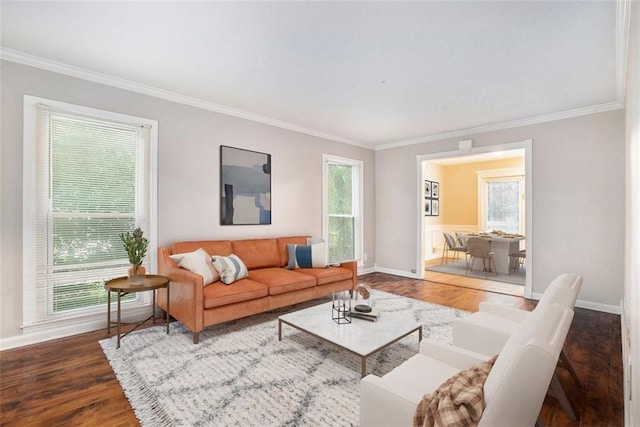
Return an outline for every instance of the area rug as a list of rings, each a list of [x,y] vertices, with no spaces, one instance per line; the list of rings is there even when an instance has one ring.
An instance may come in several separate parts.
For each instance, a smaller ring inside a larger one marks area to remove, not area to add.
[[[278,341],[277,317],[282,314],[327,301],[322,299],[206,328],[200,335],[200,343],[194,346],[191,333],[178,322],[172,322],[168,336],[165,327],[157,326],[135,331],[123,338],[117,350],[115,336],[99,342],[142,426],[218,426],[241,425],[280,426],[313,425],[354,426],[359,424],[360,358],[336,346],[285,325],[283,329],[283,341]],[[379,291],[373,291],[374,304],[382,313],[389,311],[405,313],[407,319],[420,322],[424,325],[423,336],[445,342],[451,342],[451,325],[454,319],[465,316],[466,312]],[[417,334],[412,334],[366,359],[368,372],[382,376],[419,351]]]
[[[482,270],[481,263],[477,263],[476,269],[472,271],[466,271],[466,264],[465,260],[458,260],[439,265],[434,265],[426,267],[424,270],[471,277],[478,278],[524,286],[526,279],[525,270],[523,269],[509,274],[497,273],[499,274],[491,273],[485,274]]]

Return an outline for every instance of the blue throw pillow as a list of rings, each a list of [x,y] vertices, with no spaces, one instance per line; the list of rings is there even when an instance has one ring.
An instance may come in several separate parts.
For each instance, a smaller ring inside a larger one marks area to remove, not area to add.
[[[309,268],[323,268],[327,266],[327,248],[326,243],[319,243],[311,245],[305,245],[287,244],[288,256],[288,269]]]

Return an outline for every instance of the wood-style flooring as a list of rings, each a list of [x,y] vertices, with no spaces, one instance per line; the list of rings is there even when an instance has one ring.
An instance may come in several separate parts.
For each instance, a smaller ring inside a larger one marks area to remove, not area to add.
[[[72,337],[0,352],[0,426],[137,426],[138,422],[98,342],[106,336],[106,331],[102,330]],[[565,349],[585,387],[578,389],[566,372],[560,370],[560,380],[579,418],[577,422],[570,421],[553,398],[547,397],[541,411],[541,420],[547,427],[574,426],[622,426],[624,421],[623,409],[621,335],[620,316],[577,308]],[[480,302],[486,301],[497,302],[524,309],[533,309],[535,302],[516,296],[428,281],[408,279],[381,273],[373,273],[359,277],[359,282],[369,284],[376,289],[469,311],[476,311]]]

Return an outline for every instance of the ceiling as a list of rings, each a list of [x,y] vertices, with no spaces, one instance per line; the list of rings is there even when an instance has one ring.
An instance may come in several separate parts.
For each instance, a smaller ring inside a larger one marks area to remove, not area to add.
[[[115,2],[1,1],[1,58],[76,75],[229,114],[361,146],[379,149],[477,132],[622,107],[626,36],[619,14],[620,1],[557,1],[299,2]]]

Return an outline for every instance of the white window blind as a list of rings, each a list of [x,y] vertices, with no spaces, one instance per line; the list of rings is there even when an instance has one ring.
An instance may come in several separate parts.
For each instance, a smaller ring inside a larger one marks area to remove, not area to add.
[[[128,259],[119,237],[120,233],[140,227],[148,237],[156,232],[151,232],[150,202],[151,198],[150,165],[151,153],[150,126],[133,120],[124,122],[119,114],[115,120],[107,112],[87,114],[57,106],[35,103],[32,107],[35,120],[35,129],[32,142],[25,144],[25,223],[24,250],[24,326],[106,311],[105,280],[126,274]],[[150,270],[150,252],[155,250],[150,246],[144,265]],[[138,295],[132,294],[129,299],[144,302]]]
[[[324,180],[325,196],[323,205],[324,209],[324,237],[328,244],[328,259],[330,263],[354,260],[362,261],[362,162],[355,160],[324,155]]]

